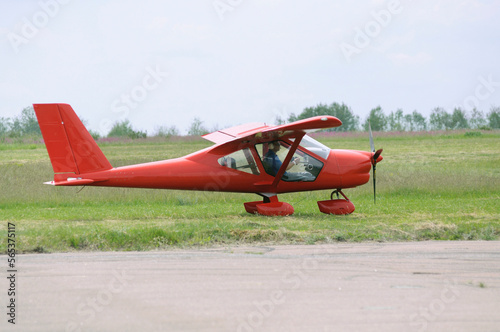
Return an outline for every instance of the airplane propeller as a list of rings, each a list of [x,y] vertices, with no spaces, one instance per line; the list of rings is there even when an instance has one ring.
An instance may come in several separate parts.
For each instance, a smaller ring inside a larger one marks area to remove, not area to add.
[[[375,150],[373,136],[370,123],[368,123],[369,135],[371,152],[373,153],[372,160],[371,159],[372,165],[373,180],[374,200],[374,204],[376,204],[376,166],[378,157],[380,156],[383,150],[384,149],[380,149],[376,151]]]

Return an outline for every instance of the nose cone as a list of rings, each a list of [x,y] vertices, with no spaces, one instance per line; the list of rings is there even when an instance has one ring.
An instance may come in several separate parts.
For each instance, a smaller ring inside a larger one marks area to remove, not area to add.
[[[370,152],[351,150],[333,150],[337,160],[343,188],[350,188],[362,185],[368,182],[370,177],[370,172],[372,164],[372,153]],[[382,159],[381,155],[377,160],[378,161]]]

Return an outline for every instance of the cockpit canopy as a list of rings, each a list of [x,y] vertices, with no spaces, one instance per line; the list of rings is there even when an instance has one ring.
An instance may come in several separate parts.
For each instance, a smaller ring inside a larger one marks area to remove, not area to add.
[[[247,147],[219,159],[219,164],[236,170],[255,175],[261,174],[256,159],[260,160],[263,170],[268,174],[272,176],[276,176],[283,162],[287,156],[295,138],[283,138],[278,140],[270,142],[257,143],[253,146]],[[299,147],[291,158],[292,162],[282,177],[282,181],[292,182],[299,181],[310,182],[315,181],[323,167],[330,153],[330,148],[320,143],[309,136],[305,135],[300,142]]]

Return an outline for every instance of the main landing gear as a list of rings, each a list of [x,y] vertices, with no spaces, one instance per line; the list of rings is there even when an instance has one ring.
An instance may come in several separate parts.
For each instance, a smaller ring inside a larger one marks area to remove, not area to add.
[[[260,195],[263,196],[263,201],[256,201],[244,203],[245,209],[248,213],[269,216],[286,216],[294,214],[294,207],[287,203],[279,201],[277,195],[270,196]],[[321,201],[317,201],[320,211],[326,214],[343,215],[351,214],[355,209],[354,205],[344,194],[340,189],[338,189],[332,192],[330,200]],[[337,194],[337,199],[333,199],[333,194]],[[338,195],[342,195],[345,199],[340,199]]]
[[[330,200],[321,201],[317,201],[320,211],[326,214],[345,215],[350,214],[354,212],[355,208],[354,204],[350,201],[340,189],[332,191]],[[343,196],[346,199],[339,199],[339,194]],[[336,193],[337,199],[333,199],[334,194]]]
[[[286,216],[294,214],[294,208],[289,204],[285,202],[279,202],[278,198],[275,194],[274,196],[267,197],[269,196],[263,196],[263,201],[257,201],[244,203],[245,209],[248,213],[254,214],[258,214],[268,216]]]

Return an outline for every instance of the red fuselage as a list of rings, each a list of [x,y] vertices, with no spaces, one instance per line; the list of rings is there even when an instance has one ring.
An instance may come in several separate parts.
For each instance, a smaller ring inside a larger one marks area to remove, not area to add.
[[[292,182],[280,181],[275,188],[273,184],[274,177],[266,173],[260,160],[256,158],[258,167],[260,171],[259,175],[245,173],[220,165],[217,160],[231,151],[224,149],[219,149],[215,146],[184,157],[162,161],[119,167],[104,171],[80,175],[82,179],[93,179],[92,186],[122,187],[191,190],[260,193],[284,193],[302,191],[351,188],[365,184],[369,181],[370,175],[372,153],[368,152],[351,150],[330,150],[328,157],[325,159],[315,156],[324,162],[324,166],[316,179],[311,182]]]

